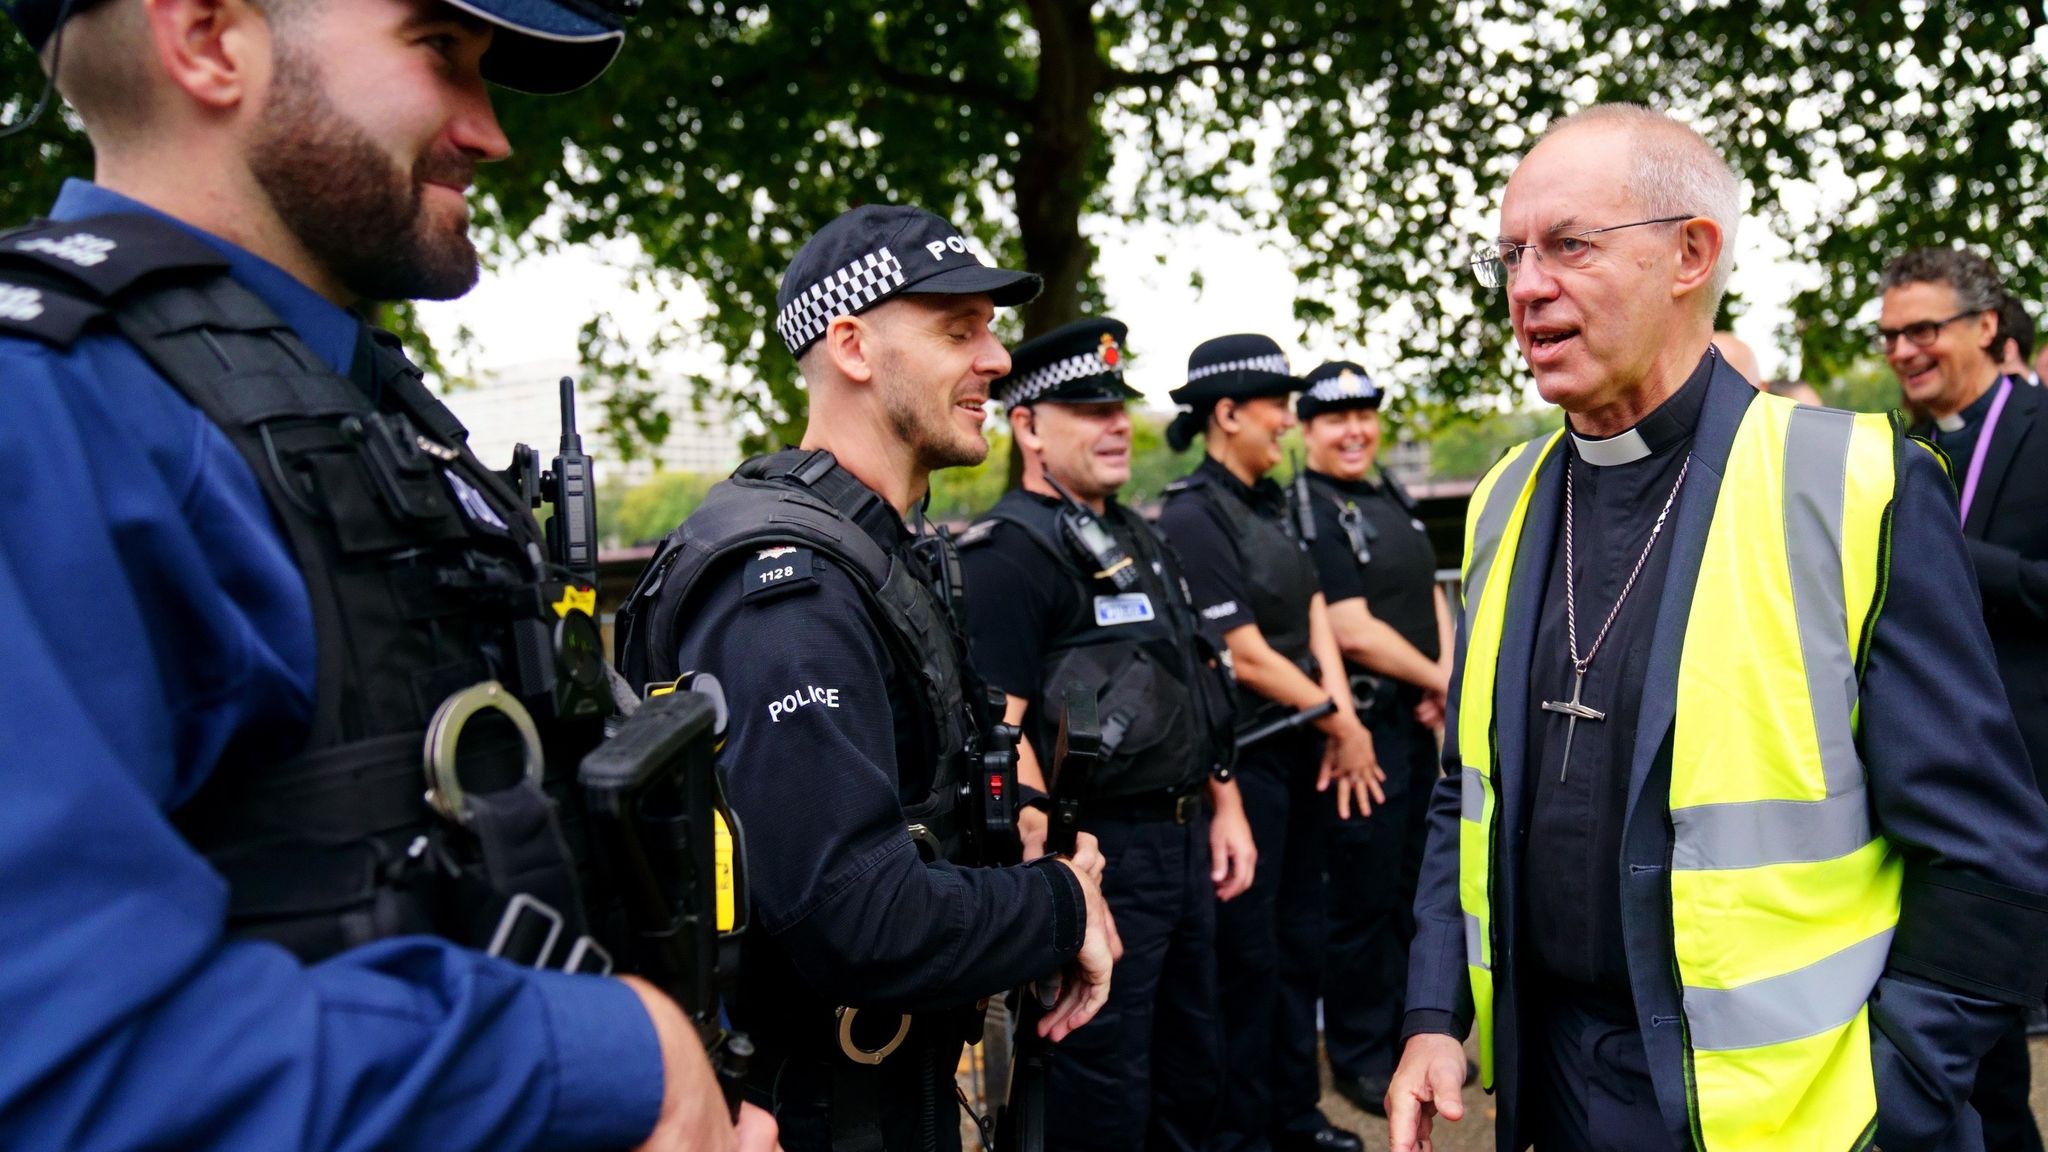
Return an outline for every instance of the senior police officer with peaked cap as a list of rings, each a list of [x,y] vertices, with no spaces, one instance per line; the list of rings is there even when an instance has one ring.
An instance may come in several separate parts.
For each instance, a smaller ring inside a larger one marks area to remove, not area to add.
[[[735,1136],[694,1029],[652,986],[559,971],[602,967],[590,937],[600,913],[564,839],[580,832],[541,791],[595,741],[608,694],[549,649],[550,632],[578,624],[544,608],[562,590],[525,503],[465,449],[463,428],[428,393],[394,341],[348,309],[380,300],[461,295],[478,274],[463,195],[475,166],[507,153],[484,81],[554,92],[595,80],[624,39],[616,6],[563,0],[15,0],[5,6],[83,122],[96,154],[97,182],[68,181],[46,221],[0,236],[0,451],[25,485],[0,516],[0,931],[9,959],[0,969],[0,1143],[9,1148],[731,1148]],[[440,730],[464,758],[430,809],[421,772],[429,721],[455,703],[486,718]],[[748,1147],[773,1146],[773,1122],[749,1111]],[[509,741],[477,737],[495,715]]]
[[[984,460],[983,415],[991,384],[1011,363],[990,327],[996,309],[1034,297],[1039,278],[983,265],[951,224],[919,208],[868,205],[840,216],[807,240],[783,278],[777,327],[809,386],[810,412],[802,447],[748,460],[665,542],[621,613],[620,665],[636,684],[656,684],[696,670],[718,676],[730,700],[730,736],[721,761],[728,799],[756,849],[748,860],[752,919],[733,1016],[756,1042],[749,1091],[778,1114],[789,1149],[957,1149],[959,1134],[953,1075],[964,1041],[981,1033],[978,1000],[1065,969],[1065,995],[1044,1020],[1053,1041],[1089,1020],[1108,993],[1113,930],[1098,884],[1101,857],[1087,837],[1076,856],[1003,867],[965,867],[971,851],[998,855],[964,799],[981,733],[1001,716],[975,688],[957,619],[957,557],[941,539],[916,539],[904,520],[924,503],[931,471]]]
[[[1386,799],[1371,820],[1333,822],[1329,847],[1329,937],[1324,985],[1324,1037],[1337,1091],[1365,1111],[1383,1114],[1385,1093],[1398,1057],[1413,899],[1421,860],[1428,794],[1439,774],[1436,739],[1448,682],[1452,624],[1446,599],[1435,583],[1435,553],[1408,492],[1380,464],[1382,390],[1361,365],[1333,360],[1310,372],[1295,407],[1304,429],[1307,465],[1297,489],[1315,530],[1310,542],[1336,640],[1352,677],[1358,707],[1386,773]]]
[[[1333,789],[1339,816],[1364,815],[1380,797],[1372,739],[1358,720],[1313,565],[1281,489],[1266,475],[1281,459],[1280,437],[1294,424],[1288,396],[1300,386],[1278,345],[1260,334],[1217,337],[1198,346],[1189,357],[1188,383],[1171,396],[1186,408],[1168,429],[1168,442],[1178,449],[1203,434],[1207,453],[1193,474],[1169,486],[1160,526],[1180,558],[1201,616],[1223,636],[1237,681],[1237,722],[1242,727],[1321,709],[1313,727],[1287,729],[1242,749],[1236,774],[1260,859],[1250,890],[1218,913],[1219,980],[1227,1069],[1223,1106],[1211,1149],[1356,1149],[1358,1137],[1329,1124],[1317,1107],[1316,1018],[1323,944],[1323,790]]]
[[[1228,779],[1233,717],[1228,682],[1170,551],[1150,524],[1116,498],[1130,474],[1131,421],[1126,404],[1140,394],[1124,380],[1124,324],[1112,319],[1084,319],[1018,345],[1010,373],[992,386],[1022,447],[1023,482],[960,540],[976,668],[1007,697],[1008,719],[1023,726],[1019,781],[1044,789],[1064,694],[1076,683],[1096,694],[1104,737],[1102,761],[1082,792],[1081,823],[1118,864],[1104,875],[1104,891],[1125,950],[1110,999],[1097,1020],[1058,1048],[1047,1087],[1047,1145],[1064,1149],[1198,1149],[1204,1146],[1222,1085],[1214,958],[1215,901],[1233,899],[1251,883],[1255,852],[1235,782]],[[1037,807],[1025,813],[1027,843],[1043,837],[1046,815]]]

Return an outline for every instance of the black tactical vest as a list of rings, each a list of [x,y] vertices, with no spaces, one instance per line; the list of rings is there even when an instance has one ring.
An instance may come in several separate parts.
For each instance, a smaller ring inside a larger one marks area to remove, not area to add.
[[[427,931],[532,964],[590,957],[580,881],[566,840],[582,834],[573,804],[565,822],[544,789],[568,795],[565,773],[597,740],[610,705],[594,628],[582,613],[553,607],[566,585],[546,571],[540,536],[524,501],[470,453],[462,426],[426,389],[387,333],[358,348],[355,380],[331,372],[261,300],[228,277],[220,254],[174,225],[143,215],[112,215],[71,223],[43,223],[0,236],[0,292],[37,306],[9,309],[0,327],[66,347],[94,326],[111,325],[227,436],[253,472],[306,580],[317,641],[316,691],[309,730],[299,753],[282,763],[225,756],[196,795],[172,815],[179,830],[229,882],[229,933],[273,940],[310,962],[376,938]],[[443,724],[456,770],[430,803],[427,747],[443,704],[467,688],[464,704],[482,704],[468,725]],[[506,710],[488,705],[511,697],[530,716],[541,759]]]
[[[745,551],[787,544],[817,549],[852,574],[897,665],[913,674],[920,689],[916,702],[936,760],[928,795],[905,806],[906,822],[929,829],[948,858],[959,852],[961,793],[967,786],[967,767],[978,748],[979,723],[970,708],[980,697],[963,658],[964,647],[951,600],[926,582],[934,576],[908,549],[886,550],[860,524],[885,510],[880,497],[840,467],[829,451],[790,450],[751,459],[713,489],[684,523],[667,536],[618,613],[615,625],[616,665],[636,689],[673,680],[686,671],[676,666],[682,625],[707,574],[729,566],[720,563]]]
[[[1311,601],[1320,589],[1313,563],[1288,516],[1284,496],[1268,482],[1253,490],[1266,507],[1256,508],[1206,470],[1200,469],[1166,487],[1166,501],[1196,500],[1234,544],[1245,568],[1242,575],[1251,612],[1265,642],[1281,655],[1315,676],[1309,624]],[[1237,694],[1239,722],[1247,721],[1270,708],[1270,702],[1240,688]]]
[[[1232,762],[1232,703],[1227,675],[1216,666],[1216,647],[1198,620],[1177,565],[1151,527],[1135,512],[1111,502],[1104,516],[1131,545],[1149,618],[1132,620],[1114,583],[1085,569],[1059,530],[1059,506],[1021,491],[1011,491],[960,540],[963,550],[980,545],[997,524],[1022,532],[1073,585],[1087,614],[1046,644],[1039,688],[1024,717],[1024,729],[1036,749],[1054,748],[1059,716],[1043,703],[1061,698],[1067,685],[1078,683],[1096,693],[1102,734],[1102,759],[1092,778],[1090,793],[1105,799],[1186,794]]]

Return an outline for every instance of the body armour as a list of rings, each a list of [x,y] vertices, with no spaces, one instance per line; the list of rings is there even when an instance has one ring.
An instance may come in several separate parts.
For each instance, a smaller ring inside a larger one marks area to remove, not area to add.
[[[924,799],[904,805],[906,821],[930,832],[942,856],[955,860],[962,850],[961,793],[968,788],[967,766],[979,747],[979,726],[971,707],[979,700],[967,666],[953,604],[958,584],[956,558],[939,557],[936,575],[948,588],[931,587],[925,563],[908,549],[884,550],[860,524],[865,517],[895,513],[824,451],[791,450],[751,459],[713,489],[695,512],[665,539],[617,615],[616,664],[636,689],[673,680],[687,670],[677,668],[678,640],[694,595],[706,577],[743,553],[785,545],[815,548],[851,573],[898,667],[911,671],[921,689],[915,702],[935,751],[932,783]]]
[[[1041,680],[1023,722],[1035,749],[1055,748],[1058,716],[1043,704],[1060,698],[1067,685],[1078,683],[1097,693],[1102,736],[1101,762],[1092,776],[1091,793],[1104,799],[1185,794],[1231,764],[1233,707],[1227,675],[1219,668],[1215,644],[1203,630],[1177,566],[1154,531],[1137,513],[1111,502],[1104,516],[1134,547],[1142,604],[1119,592],[1112,580],[1093,575],[1062,542],[1059,506],[1013,490],[961,539],[962,549],[975,547],[999,524],[1023,532],[1096,611],[1047,643]]]
[[[1318,673],[1310,646],[1310,606],[1320,587],[1313,564],[1296,534],[1282,492],[1271,489],[1272,515],[1264,515],[1235,493],[1227,491],[1207,472],[1199,470],[1167,487],[1165,500],[1197,500],[1236,548],[1244,566],[1243,576],[1252,614],[1267,645],[1314,677]],[[1270,711],[1271,702],[1239,687],[1236,695],[1239,725]],[[1265,486],[1253,492],[1265,496]]]
[[[19,306],[6,313],[7,329],[65,347],[94,327],[112,326],[221,431],[250,466],[306,580],[317,642],[316,690],[308,734],[298,753],[282,763],[238,758],[232,745],[196,795],[172,815],[177,828],[229,882],[228,932],[276,941],[310,962],[383,936],[427,932],[533,964],[590,957],[580,881],[567,840],[582,833],[574,804],[566,822],[546,788],[567,795],[568,770],[597,740],[610,705],[595,629],[547,569],[539,535],[523,500],[467,450],[465,430],[428,391],[389,335],[375,332],[356,352],[356,380],[331,372],[266,305],[227,276],[214,250],[173,224],[137,214],[18,229],[0,240],[0,267]],[[438,732],[446,775],[436,783],[430,746]]]

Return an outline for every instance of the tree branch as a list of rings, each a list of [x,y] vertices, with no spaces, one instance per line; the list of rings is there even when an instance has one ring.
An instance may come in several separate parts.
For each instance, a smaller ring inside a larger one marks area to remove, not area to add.
[[[877,43],[872,53],[877,75],[889,85],[910,92],[949,99],[961,99],[997,106],[1017,117],[1028,114],[1028,104],[1023,98],[1001,89],[967,80],[955,80],[942,75],[906,71],[887,58]]]
[[[1355,14],[1348,14],[1319,32],[1234,56],[1186,60],[1163,69],[1152,71],[1131,71],[1109,67],[1105,73],[1105,91],[1136,87],[1165,87],[1212,67],[1222,71],[1253,69],[1277,58],[1295,55],[1317,46],[1338,32],[1358,22]]]

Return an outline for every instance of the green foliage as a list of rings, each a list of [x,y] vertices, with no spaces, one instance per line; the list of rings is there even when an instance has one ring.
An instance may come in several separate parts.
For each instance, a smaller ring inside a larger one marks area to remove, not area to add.
[[[1816,388],[1826,406],[1864,412],[1880,412],[1902,407],[1902,394],[1898,378],[1883,360],[1866,355],[1863,359],[1849,363]]]
[[[726,477],[722,474],[662,472],[645,482],[606,499],[616,489],[600,488],[599,521],[608,545],[617,546],[653,543],[679,525],[701,502],[712,486]]]
[[[1440,426],[1429,436],[1431,473],[1437,479],[1477,479],[1510,447],[1559,428],[1562,423],[1561,409],[1544,405],[1540,408],[1465,414]]]
[[[2048,194],[2041,119],[2048,102],[2047,0],[1999,5],[1953,0],[1874,4],[1821,0],[1556,4],[1527,0],[1412,0],[1376,6],[1293,0],[1211,3],[1126,0],[670,0],[637,19],[621,62],[603,81],[567,98],[500,97],[501,114],[518,152],[481,172],[495,257],[607,237],[633,238],[645,257],[635,279],[676,309],[655,347],[711,346],[735,371],[699,387],[730,389],[751,449],[795,438],[806,409],[793,364],[772,331],[776,280],[805,235],[847,207],[876,200],[920,203],[960,223],[991,253],[1047,275],[1046,297],[1006,322],[1010,335],[1044,330],[1102,304],[1088,231],[1129,221],[1234,224],[1282,231],[1301,284],[1295,312],[1304,327],[1354,341],[1395,329],[1385,380],[1423,403],[1447,406],[1512,393],[1518,382],[1501,296],[1479,292],[1465,269],[1472,233],[1487,227],[1516,156],[1555,114],[1599,99],[1642,99],[1680,111],[1725,149],[1753,187],[1753,206],[1821,276],[1792,300],[1795,343],[1809,378],[1834,379],[1866,355],[1855,321],[1888,258],[1910,245],[1966,243],[1994,252],[2018,293],[2038,294]],[[76,129],[54,115],[7,153],[34,159],[0,166],[0,210],[18,220],[46,206],[59,176],[89,169]],[[615,395],[606,412],[620,441],[663,435],[660,413],[635,399],[650,349],[627,347],[594,319],[583,348]],[[16,37],[0,37],[0,92],[32,94],[41,76]],[[1127,155],[1139,163],[1129,194],[1109,188],[1111,162]],[[17,115],[27,96],[0,96],[0,113]]]

